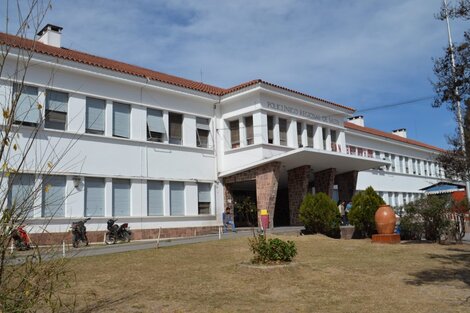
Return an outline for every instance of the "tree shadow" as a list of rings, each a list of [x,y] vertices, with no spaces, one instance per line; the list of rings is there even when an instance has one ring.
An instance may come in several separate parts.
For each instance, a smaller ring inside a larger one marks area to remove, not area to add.
[[[449,255],[430,254],[427,256],[431,259],[437,260],[442,264],[438,268],[428,269],[409,274],[415,278],[407,280],[407,284],[414,285],[432,284],[449,282],[454,281],[461,281],[470,289],[470,251],[456,248],[450,248],[446,251],[457,252]]]
[[[102,309],[111,309],[114,305],[114,307],[119,304],[127,302],[130,300],[140,292],[132,292],[134,293],[124,294],[122,296],[110,298],[102,299],[96,301],[92,303],[88,303],[86,306],[81,308],[76,311],[78,313],[89,313],[96,312]]]

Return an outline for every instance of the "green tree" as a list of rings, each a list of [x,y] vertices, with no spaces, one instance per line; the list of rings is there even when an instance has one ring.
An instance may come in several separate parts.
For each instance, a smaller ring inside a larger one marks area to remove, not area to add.
[[[401,233],[402,233],[404,239],[420,239],[423,234],[427,240],[436,241],[447,231],[450,225],[450,222],[447,216],[451,209],[451,198],[448,196],[438,195],[431,195],[407,204],[404,209],[405,213],[400,222]]]
[[[370,185],[366,190],[360,192],[355,195],[352,200],[352,207],[349,213],[348,218],[351,224],[355,226],[355,231],[359,233],[364,237],[370,237],[376,232],[375,219],[375,213],[379,206],[385,204],[383,200],[375,191]]]
[[[467,158],[464,157],[462,141],[460,139],[460,130],[457,129],[456,134],[449,136],[448,141],[452,148],[442,153],[438,158],[447,175],[453,177],[458,177],[464,180],[470,179],[470,143],[470,112],[468,109],[470,105],[470,30],[464,31],[463,41],[445,49],[444,55],[434,60],[434,73],[437,79],[432,82],[436,95],[434,101],[433,106],[438,107],[445,105],[453,112],[457,112],[457,102],[461,103],[462,110],[461,110],[463,126],[465,148],[467,152]],[[452,19],[459,19],[470,20],[470,0],[460,0],[453,6],[446,7],[442,6],[437,18],[441,20],[445,20],[447,16]],[[451,63],[454,58],[455,68]]]
[[[335,202],[324,193],[321,192],[314,195],[308,193],[305,197],[300,207],[300,213],[299,217],[301,221],[305,226],[307,233],[319,233],[331,236],[338,236],[339,230],[340,216]]]

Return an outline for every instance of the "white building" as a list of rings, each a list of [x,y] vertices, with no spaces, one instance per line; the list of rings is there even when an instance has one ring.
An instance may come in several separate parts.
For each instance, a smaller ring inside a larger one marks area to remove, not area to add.
[[[50,24],[41,31],[39,43],[0,33],[0,44],[11,49],[1,76],[1,104],[9,104],[18,79],[17,62],[25,50],[34,52],[24,79],[25,84],[16,113],[18,123],[23,123],[15,140],[20,148],[8,161],[8,167],[13,168],[35,130],[39,128],[32,148],[27,155],[23,175],[8,179],[13,183],[11,199],[21,196],[21,189],[28,185],[42,190],[28,224],[34,233],[47,229],[53,241],[65,233],[71,222],[85,216],[93,217],[86,226],[94,239],[101,241],[107,218],[114,216],[130,224],[136,238],[154,238],[158,227],[164,228],[164,236],[194,235],[214,231],[221,223],[221,214],[225,206],[234,206],[234,194],[241,192],[256,193],[257,210],[267,209],[274,225],[297,224],[298,207],[306,191],[325,192],[334,197],[349,201],[355,191],[364,189],[371,184],[390,205],[400,205],[419,196],[420,189],[445,178],[434,159],[441,149],[407,139],[405,130],[392,134],[364,127],[362,118],[353,118],[354,109],[259,80],[255,80],[227,89],[212,86],[60,47],[61,28]],[[43,175],[53,165],[53,175]]]

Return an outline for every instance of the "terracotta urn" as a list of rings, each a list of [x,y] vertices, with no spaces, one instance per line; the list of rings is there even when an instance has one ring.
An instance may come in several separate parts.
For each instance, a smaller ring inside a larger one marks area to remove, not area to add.
[[[396,222],[396,218],[395,213],[392,208],[388,205],[380,205],[375,214],[375,221],[378,234],[393,234],[394,232]]]

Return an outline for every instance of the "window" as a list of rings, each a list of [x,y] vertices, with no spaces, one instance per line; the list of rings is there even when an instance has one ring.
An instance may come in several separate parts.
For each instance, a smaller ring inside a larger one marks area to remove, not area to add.
[[[197,146],[207,148],[209,145],[210,123],[208,118],[204,118],[196,117],[196,134]]]
[[[46,93],[45,119],[45,128],[55,129],[60,130],[65,130],[66,128],[67,117],[68,95],[67,93],[59,92],[51,90],[47,90]]]
[[[183,182],[170,182],[170,215],[175,216],[184,216],[185,209],[184,204],[184,190],[185,186]]]
[[[253,118],[252,116],[248,116],[244,118],[245,127],[246,131],[246,139],[247,145],[251,145],[254,144],[253,122]]]
[[[303,147],[302,140],[302,123],[298,122],[297,123],[297,135],[298,147]]]
[[[105,186],[105,180],[101,178],[85,178],[85,216],[104,216],[104,208],[105,200],[104,202]]]
[[[313,147],[314,131],[313,125],[307,125],[307,146],[309,147]]]
[[[104,134],[105,126],[105,111],[106,101],[104,100],[87,97],[86,100],[86,132],[96,134]]]
[[[337,135],[336,130],[330,130],[331,144],[332,151],[338,151],[337,146]]]
[[[35,126],[40,122],[41,112],[38,106],[37,100],[38,96],[38,88],[30,86],[14,84],[13,88],[15,97],[19,94],[18,101],[15,108],[15,124],[20,124],[30,126]]]
[[[130,105],[114,102],[113,105],[113,136],[118,137],[126,138],[130,138],[130,112],[131,110]]]
[[[207,183],[198,183],[198,214],[210,214],[211,196],[211,184]]]
[[[395,166],[396,160],[395,155],[391,154],[391,171],[394,172],[395,172],[396,168],[396,164]]]
[[[287,120],[285,119],[279,118],[279,129],[280,145],[285,146],[287,146]]]
[[[147,140],[157,142],[163,142],[165,137],[166,132],[163,119],[163,113],[161,110],[151,109],[147,108]]]
[[[112,184],[112,196],[113,212],[113,216],[130,216],[130,180],[122,179],[113,179]]]
[[[409,174],[410,173],[409,164],[409,160],[406,156],[404,159],[405,165],[405,173]]]
[[[164,185],[162,181],[147,181],[147,195],[148,199],[147,203],[148,207],[148,216],[164,216],[163,205],[163,187]]]
[[[268,142],[269,144],[273,144],[274,142],[274,117],[272,116],[267,116],[268,136]]]
[[[229,126],[230,130],[231,146],[232,148],[236,148],[240,147],[239,125],[239,121],[237,120],[233,121],[230,121]]]
[[[322,128],[322,133],[323,145],[323,149],[326,150],[327,148],[327,142],[328,132],[327,134],[328,129],[326,128]]]
[[[181,145],[182,143],[182,130],[183,116],[182,114],[172,113],[170,111],[169,116],[169,143]]]
[[[34,200],[36,196],[34,188],[34,182],[35,178],[34,175],[28,174],[17,174],[12,177],[11,186],[9,193],[8,202],[8,207],[14,207],[17,212],[25,213],[29,217],[34,217]]]
[[[374,158],[376,159],[380,159],[380,151],[374,151]]]
[[[43,186],[42,191],[42,217],[64,217],[65,215],[64,204],[65,200],[66,180],[65,176],[44,176],[42,183]]]

